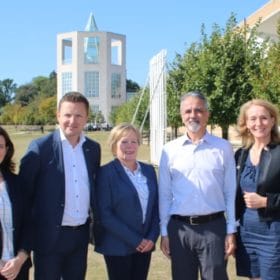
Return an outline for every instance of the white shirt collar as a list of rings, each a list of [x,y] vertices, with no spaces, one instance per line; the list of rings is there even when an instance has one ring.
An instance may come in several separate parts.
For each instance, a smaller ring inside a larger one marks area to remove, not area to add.
[[[62,142],[66,142],[70,144],[70,143],[63,132],[61,128],[59,128],[60,138]],[[77,145],[81,145],[86,141],[84,133],[83,132],[80,134],[79,141],[77,144]]]

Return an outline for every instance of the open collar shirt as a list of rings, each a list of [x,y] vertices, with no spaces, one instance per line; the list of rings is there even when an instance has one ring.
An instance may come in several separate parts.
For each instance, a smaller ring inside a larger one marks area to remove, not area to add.
[[[161,225],[161,232],[162,236],[167,236],[167,226],[170,216],[174,214],[185,216],[200,215],[205,215],[221,211],[225,211],[227,222],[227,234],[232,233],[236,231],[235,224],[235,202],[236,188],[235,163],[233,151],[231,144],[227,141],[221,138],[211,135],[206,132],[204,136],[199,142],[195,144],[188,138],[186,134],[166,144],[163,149],[160,161],[159,172],[159,205]]]
[[[80,225],[85,223],[89,215],[90,201],[89,179],[86,164],[82,147],[83,143],[86,141],[84,136],[85,135],[81,134],[79,142],[74,148],[72,146],[63,133],[60,128],[60,135],[62,143],[63,156],[65,177],[65,204],[62,225],[75,226]]]
[[[149,196],[149,191],[147,183],[147,179],[143,174],[141,170],[141,166],[140,166],[139,162],[136,162],[137,166],[137,168],[135,171],[131,171],[130,169],[123,165],[122,165],[127,175],[136,189],[141,206],[143,217],[143,224],[145,221]]]

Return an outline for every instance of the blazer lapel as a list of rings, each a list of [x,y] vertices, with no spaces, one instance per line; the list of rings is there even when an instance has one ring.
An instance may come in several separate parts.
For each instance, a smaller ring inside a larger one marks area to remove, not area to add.
[[[54,132],[53,141],[53,153],[54,159],[57,163],[57,168],[58,168],[60,172],[64,173],[64,169],[62,145],[60,137],[59,130],[58,130]]]
[[[90,189],[94,188],[93,187],[93,182],[95,174],[94,169],[94,168],[91,163],[93,162],[93,159],[91,158],[93,154],[92,152],[91,154],[91,149],[89,148],[87,144],[87,140],[86,140],[83,145],[82,147],[85,159],[85,161],[87,168],[88,176],[90,184]]]
[[[135,187],[129,178],[120,162],[118,159],[115,159],[113,162],[113,164],[116,170],[123,181],[134,194],[137,198],[138,204],[138,206],[141,210],[142,212],[141,204],[138,196],[137,189],[136,191]]]

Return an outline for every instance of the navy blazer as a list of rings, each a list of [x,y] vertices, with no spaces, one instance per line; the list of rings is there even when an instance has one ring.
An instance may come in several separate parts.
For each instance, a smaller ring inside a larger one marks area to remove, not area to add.
[[[154,169],[152,165],[146,164],[140,162],[141,170],[143,174],[147,179],[147,183],[149,191],[149,196],[146,217],[144,225],[141,204],[136,189],[126,173],[119,160],[116,159],[101,167],[98,174],[96,187],[97,205],[97,215],[102,227],[100,234],[96,239],[96,243],[95,250],[105,255],[114,255],[118,256],[131,254],[136,252],[136,247],[141,243],[142,239],[148,239],[156,243],[159,233],[158,195],[157,177]]]
[[[65,185],[64,168],[62,146],[59,130],[43,137],[32,141],[28,149],[21,162],[19,175],[25,183],[24,188],[31,211],[34,240],[33,249],[38,252],[45,253],[50,252],[54,247],[60,232],[64,210],[65,196]],[[94,141],[86,137],[86,141],[82,145],[90,184],[91,206],[93,209],[93,197],[95,177],[100,164],[100,145]]]
[[[13,237],[14,255],[16,256],[19,250],[24,250],[29,254],[31,250],[31,237],[28,226],[28,219],[26,206],[23,198],[21,184],[18,176],[8,171],[2,171],[4,179],[6,184],[7,190],[11,204],[12,211],[13,231]],[[29,257],[28,259],[24,264],[21,271],[28,270],[31,266],[31,261]],[[1,245],[0,255],[2,255],[2,247]],[[1,231],[2,224],[0,229]]]

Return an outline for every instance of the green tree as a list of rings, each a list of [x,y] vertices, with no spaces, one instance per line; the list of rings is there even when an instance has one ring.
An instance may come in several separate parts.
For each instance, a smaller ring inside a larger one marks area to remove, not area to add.
[[[135,115],[135,121],[134,124],[139,127],[143,124],[143,120],[144,122],[143,128],[147,130],[149,127],[149,115],[146,115],[146,112],[149,108],[148,109],[149,103],[149,90],[147,89],[143,91],[145,92],[140,92],[132,98],[127,102],[115,109],[111,115],[111,119],[113,124],[118,124],[122,122],[132,122],[134,115]],[[142,98],[140,103],[139,104],[139,100],[141,97],[142,94]],[[136,110],[136,108],[138,108],[136,116],[135,114]],[[146,119],[144,121],[145,115]]]
[[[15,103],[17,103],[21,105],[22,106],[26,106],[32,102],[38,95],[38,91],[35,85],[31,83],[28,83],[17,88],[15,98]]]
[[[1,81],[0,82],[0,107],[2,107],[9,103],[13,100],[15,93],[16,87],[17,89],[17,84],[11,79],[5,79]]]
[[[181,90],[181,93],[190,91],[199,90],[207,96],[209,101],[211,116],[210,123],[219,125],[222,129],[222,134],[224,138],[228,138],[228,131],[229,125],[236,123],[239,107],[246,101],[254,96],[252,89],[253,89],[250,76],[260,71],[259,66],[262,60],[261,52],[263,54],[264,45],[257,43],[257,37],[255,32],[246,33],[246,28],[239,28],[234,15],[231,15],[224,30],[215,24],[212,32],[209,37],[205,34],[203,25],[201,34],[202,38],[200,42],[192,44],[177,64],[170,74],[172,85],[172,79],[177,81],[177,90]],[[168,115],[174,115],[175,109],[169,106],[168,110],[174,111]],[[176,101],[174,105],[178,106]]]
[[[275,104],[280,108],[280,78],[279,80],[280,74],[280,40],[279,42],[280,34],[280,22],[279,20],[277,31],[278,36],[278,40],[268,42],[268,46],[266,51],[264,53],[263,58],[260,64],[260,71],[252,74],[251,78],[254,89],[254,94],[255,92],[256,97],[265,99],[270,101]]]
[[[57,100],[56,96],[50,96],[52,97],[42,98],[39,104],[38,110],[39,112],[39,117],[38,119],[42,125],[49,124],[55,124],[56,122],[56,116]]]
[[[167,93],[167,120],[168,126],[170,126],[172,130],[172,138],[177,138],[178,134],[178,129],[182,124],[179,107],[180,107],[180,97],[183,90],[184,76],[184,72],[181,67],[182,61],[182,57],[177,53],[174,62],[170,65],[170,69],[167,80],[167,87],[166,85]]]
[[[127,80],[126,81],[126,91],[129,92],[136,92],[140,90],[140,86],[135,82],[129,79]]]

